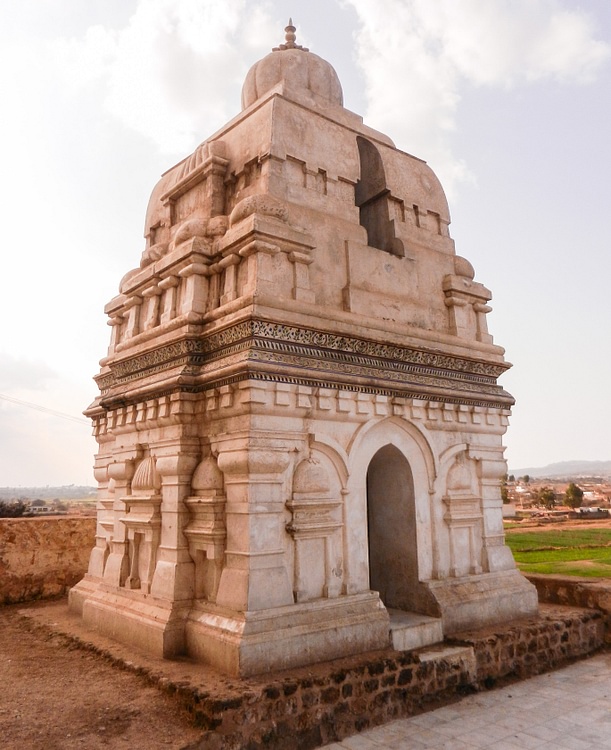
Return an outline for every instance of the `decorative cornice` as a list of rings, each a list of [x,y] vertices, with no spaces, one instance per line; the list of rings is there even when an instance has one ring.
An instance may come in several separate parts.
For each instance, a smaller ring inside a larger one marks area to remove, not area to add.
[[[96,378],[104,395],[112,391],[113,398],[119,397],[122,385],[165,372],[165,388],[169,371],[193,378],[193,383],[182,383],[192,392],[198,392],[227,379],[226,365],[232,367],[231,380],[255,377],[263,380],[310,384],[353,390],[358,386],[372,393],[409,393],[416,397],[439,398],[441,393],[457,403],[490,403],[494,401],[505,406],[512,403],[512,398],[497,385],[496,378],[509,367],[503,363],[486,362],[442,353],[378,342],[362,338],[256,319],[250,319],[207,335],[183,339],[145,353],[110,363],[110,373]]]

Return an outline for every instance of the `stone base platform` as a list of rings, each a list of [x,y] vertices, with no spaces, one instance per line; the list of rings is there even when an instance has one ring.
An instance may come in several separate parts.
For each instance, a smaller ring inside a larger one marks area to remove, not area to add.
[[[441,619],[399,610],[389,609],[391,644],[393,648],[398,651],[411,650],[443,642],[443,635]]]
[[[189,610],[179,603],[171,606],[167,602],[148,595],[144,597],[138,592],[110,587],[101,587],[87,575],[69,591],[69,605],[71,610],[82,617],[85,625],[92,630],[124,642],[129,645],[148,650],[153,655],[162,658],[170,658],[184,652],[184,623]]]
[[[446,635],[463,631],[467,629],[491,626],[495,623],[523,617],[531,617],[537,613],[538,601],[536,589],[516,568],[512,569],[477,575],[472,575],[462,578],[427,581],[424,585],[437,603],[441,616],[443,631]]]
[[[307,750],[397,718],[408,716],[508,680],[520,679],[550,670],[593,653],[603,647],[605,634],[604,617],[599,611],[541,604],[540,615],[481,630],[459,633],[443,643],[411,651],[383,650],[247,679],[231,678],[185,658],[167,660],[156,658],[87,629],[77,615],[70,614],[64,601],[27,609],[22,612],[40,627],[62,634],[67,642],[101,655],[122,668],[135,672],[175,697],[193,716],[194,722],[202,728],[202,738],[190,750],[235,750],[241,747]]]
[[[389,616],[375,592],[369,592],[335,599],[323,599],[296,605],[246,613],[239,616],[207,603],[199,603],[190,610],[186,625],[186,653],[196,660],[217,668],[230,675],[244,677],[326,661],[359,652],[363,653],[389,645]]]
[[[135,647],[147,650],[155,657],[172,659],[184,655],[236,677],[244,677],[326,661],[356,653],[364,653],[389,646],[389,615],[375,592],[370,592],[239,614],[209,603],[198,602],[192,607],[168,602],[140,592],[103,586],[86,575],[69,593],[69,606],[74,613],[81,616],[85,626],[96,632]],[[412,648],[443,640],[442,630],[428,631],[428,639],[422,634],[423,626],[418,622],[415,635],[410,639],[404,635],[401,648]],[[402,629],[407,632],[409,626],[405,620]]]

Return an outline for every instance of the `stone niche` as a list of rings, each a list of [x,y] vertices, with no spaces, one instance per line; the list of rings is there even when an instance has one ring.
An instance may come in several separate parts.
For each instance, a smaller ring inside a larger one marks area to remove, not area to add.
[[[96,380],[100,394],[88,410],[99,446],[94,468],[99,490],[96,543],[86,577],[71,591],[70,604],[91,627],[160,656],[187,654],[234,675],[249,675],[386,647],[411,648],[458,631],[535,613],[536,590],[518,573],[503,535],[500,480],[506,469],[502,440],[513,400],[496,382],[509,365],[486,329],[490,292],[474,278],[473,266],[455,253],[447,203],[439,182],[424,161],[397,150],[389,138],[364,125],[361,118],[343,107],[341,86],[332,65],[296,44],[294,26],[288,25],[286,41],[250,69],[243,88],[243,111],[160,179],[149,202],[141,264],[122,278],[118,295],[105,306],[112,337]]]

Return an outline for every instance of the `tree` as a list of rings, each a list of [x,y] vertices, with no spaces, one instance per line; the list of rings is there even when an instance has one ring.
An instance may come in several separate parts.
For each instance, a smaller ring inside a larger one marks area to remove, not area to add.
[[[543,505],[548,509],[554,508],[555,502],[555,494],[554,490],[546,486],[544,486],[535,493],[535,497],[539,503]]]
[[[515,481],[515,475],[512,474],[508,476],[508,481],[514,483]]]
[[[578,508],[582,505],[583,497],[584,493],[582,489],[574,483],[572,481],[568,486],[565,493],[565,501],[566,505],[572,508]]]
[[[524,475],[522,479],[525,484],[529,484],[530,480],[530,476],[527,474],[525,475]]]
[[[21,500],[11,503],[0,501],[0,518],[18,517],[23,516],[27,509],[26,504]]]
[[[509,494],[507,491],[507,476],[506,473],[501,482],[501,497],[503,501],[503,505],[507,505],[509,502]]]

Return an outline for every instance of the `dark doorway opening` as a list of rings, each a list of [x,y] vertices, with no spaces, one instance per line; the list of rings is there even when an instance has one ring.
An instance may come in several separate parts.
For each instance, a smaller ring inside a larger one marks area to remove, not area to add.
[[[396,237],[394,223],[389,214],[389,199],[390,191],[387,187],[383,163],[379,152],[371,142],[359,136],[357,140],[360,162],[360,178],[355,187],[355,203],[359,207],[360,223],[367,231],[368,245],[398,256],[404,256],[404,250],[403,243]]]
[[[415,589],[418,584],[418,568],[414,481],[409,463],[397,448],[389,444],[377,451],[369,465],[367,475],[368,540],[370,585],[372,590],[378,591],[385,607],[406,610],[413,609]]]

